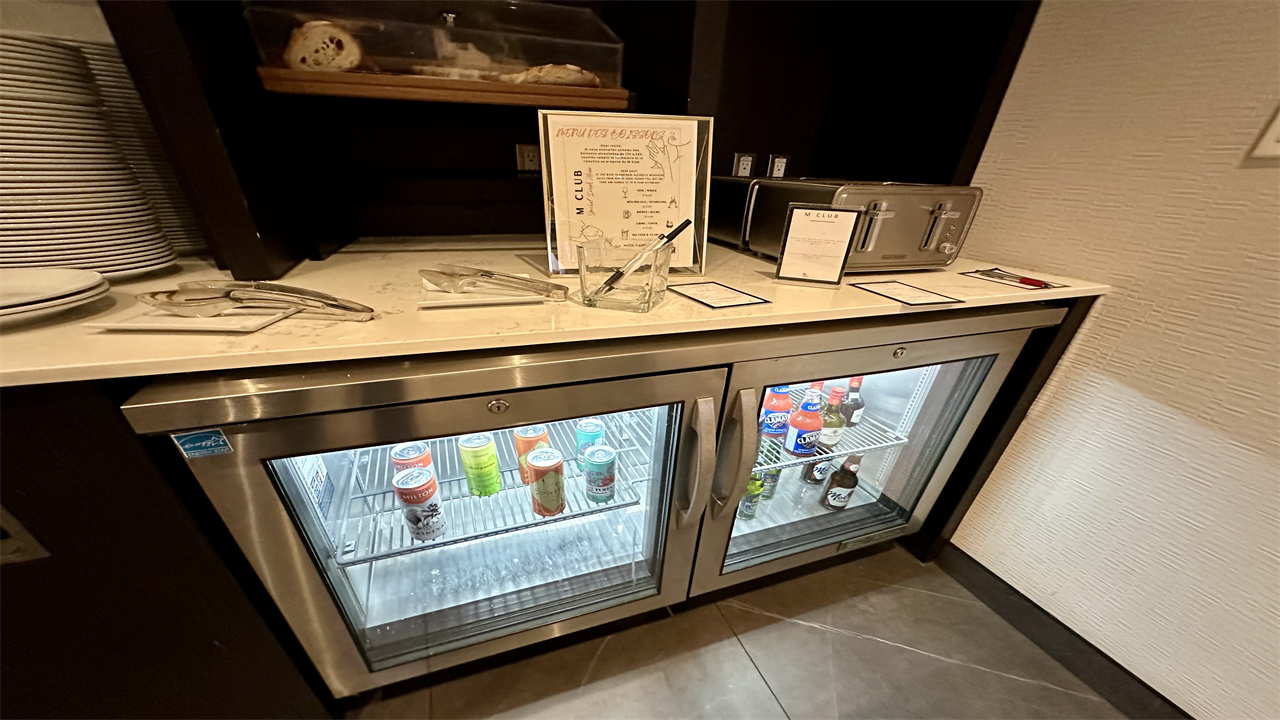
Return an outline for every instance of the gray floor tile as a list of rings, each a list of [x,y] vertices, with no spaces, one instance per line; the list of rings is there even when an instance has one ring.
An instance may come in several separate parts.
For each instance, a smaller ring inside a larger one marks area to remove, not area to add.
[[[910,564],[919,566],[906,554],[898,557],[876,557],[841,565],[736,596],[736,601],[769,613],[872,636],[938,656],[1044,682],[1078,692],[1092,693],[1087,686],[986,606],[971,599],[959,599],[946,585],[951,578],[928,579],[933,588],[947,592],[925,591],[866,579],[864,572],[884,578],[896,577],[892,566],[906,558]],[[878,561],[866,569],[858,567],[868,560]],[[916,574],[909,579],[920,579],[924,574]],[[904,566],[903,574],[912,569]]]
[[[523,717],[554,718],[786,718],[781,709],[716,606],[706,606],[602,638],[594,639],[438,685],[431,688],[432,718]]]
[[[846,566],[852,574],[873,581],[946,596],[976,603],[981,602],[945,572],[935,565],[921,563],[902,547],[894,546],[888,550],[850,563]]]
[[[1111,705],[1089,693],[1080,693],[979,668],[831,628],[783,620],[758,613],[730,600],[719,605],[792,720],[833,718],[1123,718]]]

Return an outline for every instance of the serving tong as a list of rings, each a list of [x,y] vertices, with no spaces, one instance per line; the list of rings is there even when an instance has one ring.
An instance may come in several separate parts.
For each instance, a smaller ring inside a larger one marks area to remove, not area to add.
[[[443,291],[451,293],[460,293],[471,291],[482,293],[515,294],[540,296],[556,302],[566,301],[568,297],[568,288],[562,285],[484,269],[442,263],[438,263],[434,267],[418,271],[421,278]]]
[[[225,314],[260,314],[263,310],[304,319],[318,319],[363,322],[374,319],[376,315],[372,307],[324,293],[278,283],[238,281],[190,281],[179,283],[177,290],[143,293],[136,296],[139,301],[174,315],[197,318],[214,317]]]

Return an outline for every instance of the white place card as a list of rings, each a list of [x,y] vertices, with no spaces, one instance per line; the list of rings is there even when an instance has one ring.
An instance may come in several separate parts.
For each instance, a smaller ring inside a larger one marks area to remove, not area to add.
[[[769,303],[770,301],[735,289],[717,282],[704,282],[678,285],[669,285],[668,290],[687,297],[706,306],[717,309]]]
[[[775,277],[780,280],[797,280],[838,286],[843,276],[859,214],[858,210],[836,209],[831,206],[792,203],[789,208]]]
[[[850,283],[851,286],[894,300],[906,305],[920,305],[962,303],[963,301],[916,287],[897,281],[876,281],[878,282]]]

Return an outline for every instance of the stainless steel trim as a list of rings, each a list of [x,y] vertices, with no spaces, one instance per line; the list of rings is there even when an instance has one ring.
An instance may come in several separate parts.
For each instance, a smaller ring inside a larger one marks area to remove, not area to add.
[[[737,441],[735,457],[737,458],[736,471],[731,477],[731,485],[728,492],[715,493],[713,484],[712,496],[715,502],[710,505],[712,519],[718,519],[727,507],[736,507],[746,487],[758,449],[758,427],[754,420],[754,414],[758,396],[755,388],[743,388],[738,392],[732,420],[735,424]]]
[[[1055,325],[1065,316],[1066,309],[1038,303],[1018,306],[941,311],[884,317],[662,336],[578,344],[310,365],[295,365],[158,379],[138,392],[121,408],[135,430],[144,434],[385,405],[675,371],[796,355],[800,351],[815,353]]]
[[[689,450],[695,440],[692,408],[698,398],[712,398],[712,417],[719,417],[718,401],[726,380],[724,368],[611,381],[473,397],[222,426],[233,452],[188,460],[188,465],[331,690],[340,697],[684,600],[697,540],[697,524],[677,528],[675,503],[666,498],[664,550],[657,595],[489,640],[370,673],[321,574],[263,464],[264,459],[323,452],[338,448],[391,443],[405,440],[493,429],[498,419],[487,409],[491,400],[504,399],[511,408],[500,417],[502,426],[515,426],[624,409],[680,402],[684,407],[676,437],[673,489],[687,483],[695,461]]]
[[[739,393],[745,389],[787,384],[799,378],[834,377],[850,373],[869,374],[989,355],[998,356],[933,473],[907,525],[872,534],[866,544],[915,532],[919,528],[941,489],[1030,334],[1030,330],[1017,330],[962,338],[923,341],[906,345],[909,351],[899,359],[892,352],[902,343],[891,343],[877,347],[735,364],[731,371],[730,393]],[[722,570],[731,537],[735,513],[709,512],[705,515],[689,594],[697,595],[761,577],[828,557],[843,551],[840,545],[859,538],[840,538],[818,547],[723,574]],[[722,461],[718,466],[717,486],[740,482],[743,474]],[[721,446],[728,447],[724,434],[733,434],[736,422],[726,419]],[[718,475],[731,471],[737,474],[727,479]]]
[[[691,520],[698,520],[702,512],[702,508],[698,501],[703,497],[700,488],[711,483],[709,476],[714,473],[716,450],[715,439],[716,417],[714,399],[709,397],[697,398],[693,408],[693,426],[696,432],[698,452],[694,470],[692,484],[685,484],[687,500],[677,515],[677,526],[681,529],[687,528]]]

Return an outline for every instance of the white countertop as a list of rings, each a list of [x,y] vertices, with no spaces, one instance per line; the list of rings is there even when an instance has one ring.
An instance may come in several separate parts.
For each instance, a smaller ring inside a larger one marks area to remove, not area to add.
[[[177,282],[194,279],[230,279],[204,259],[183,259],[180,272],[162,273],[114,285],[109,297],[42,321],[7,327],[0,336],[0,385],[6,386],[472,350],[715,330],[996,305],[1103,294],[1105,285],[1013,268],[1003,268],[1068,286],[1056,289],[1023,289],[958,274],[994,264],[961,258],[946,270],[869,276],[848,276],[839,288],[797,286],[773,281],[774,262],[716,245],[710,245],[706,278],[672,278],[672,284],[713,280],[769,300],[771,304],[714,310],[671,292],[657,309],[645,314],[586,308],[574,301],[525,306],[416,310],[421,285],[416,270],[431,262],[449,262],[544,278],[546,265],[545,250],[369,252],[346,250],[323,262],[304,262],[278,281],[325,292],[373,306],[382,317],[363,323],[287,319],[249,335],[115,332],[84,327],[85,322],[106,322],[140,312],[136,293],[176,288]],[[963,305],[910,306],[846,285],[854,281],[894,279],[964,301]],[[577,290],[575,275],[554,280]]]

